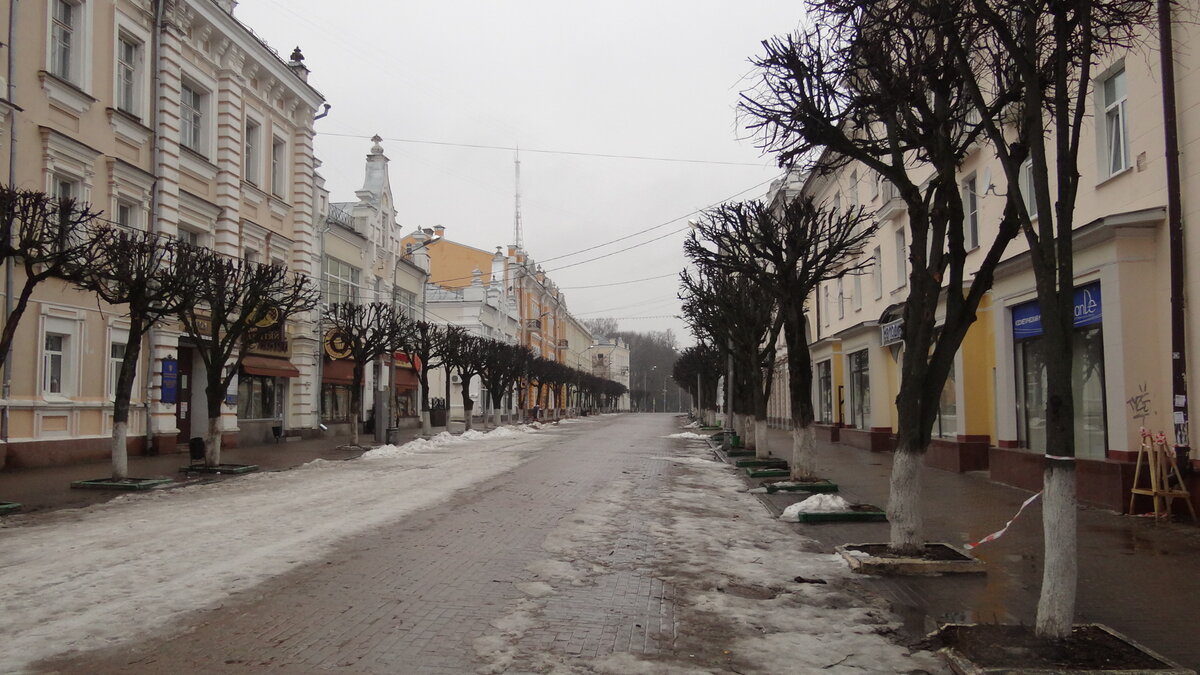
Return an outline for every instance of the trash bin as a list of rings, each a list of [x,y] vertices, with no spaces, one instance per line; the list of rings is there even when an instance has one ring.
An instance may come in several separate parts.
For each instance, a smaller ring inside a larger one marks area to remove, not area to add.
[[[390,445],[399,445],[400,430],[396,427],[390,427],[386,429],[386,443]]]

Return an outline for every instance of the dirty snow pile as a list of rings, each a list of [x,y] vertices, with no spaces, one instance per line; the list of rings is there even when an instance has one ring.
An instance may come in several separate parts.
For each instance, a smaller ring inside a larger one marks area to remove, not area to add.
[[[0,673],[21,672],[40,660],[68,651],[94,649],[141,637],[198,608],[222,604],[227,597],[297,567],[323,558],[344,538],[400,521],[414,512],[450,500],[457,491],[475,486],[519,465],[553,441],[547,434],[532,434],[520,427],[503,427],[488,433],[442,434],[396,446],[384,446],[366,453],[360,461],[312,461],[299,470],[251,474],[227,481],[126,495],[92,507],[6,517],[0,526],[5,544],[0,548],[0,594],[4,599],[4,619],[0,624]]]
[[[692,432],[680,432],[668,436],[665,438],[673,438],[697,440],[708,440],[709,437],[705,435]]]
[[[832,494],[815,494],[807,499],[786,507],[778,519],[787,522],[799,522],[800,513],[824,513],[849,511],[852,505],[840,496]]]

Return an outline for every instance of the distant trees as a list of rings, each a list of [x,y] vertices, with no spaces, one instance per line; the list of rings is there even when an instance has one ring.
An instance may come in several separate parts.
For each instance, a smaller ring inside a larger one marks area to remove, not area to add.
[[[386,354],[392,354],[398,350],[406,350],[411,342],[414,328],[413,324],[396,305],[384,302],[374,302],[362,304],[351,302],[329,304],[323,313],[324,322],[334,330],[328,339],[337,341],[337,351],[348,352],[353,365],[353,375],[350,395],[351,403],[351,419],[356,421],[361,418],[363,387],[365,370],[370,363]],[[351,425],[352,443],[358,445],[360,424],[355,423]]]

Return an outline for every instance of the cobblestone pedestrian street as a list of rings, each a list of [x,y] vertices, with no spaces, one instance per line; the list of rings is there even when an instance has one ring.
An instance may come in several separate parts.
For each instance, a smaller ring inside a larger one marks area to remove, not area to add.
[[[559,425],[545,432],[553,440],[514,469],[456,494],[451,500],[344,541],[332,555],[290,571],[138,640],[37,664],[38,672],[86,673],[277,672],[415,673],[588,672],[806,672],[803,658],[825,672],[863,672],[855,654],[894,654],[895,658],[873,664],[875,673],[939,669],[927,654],[910,655],[885,637],[894,624],[879,604],[850,597],[842,586],[782,589],[790,558],[805,550],[804,540],[772,520],[727,468],[712,463],[694,441],[664,438],[678,430],[678,420],[668,415],[623,415]],[[791,621],[845,621],[846,641],[839,647],[797,637],[805,626],[780,624],[791,603],[807,605],[807,613]],[[830,556],[812,553],[827,574],[853,585]],[[728,507],[722,514],[700,503],[698,495],[720,492]]]

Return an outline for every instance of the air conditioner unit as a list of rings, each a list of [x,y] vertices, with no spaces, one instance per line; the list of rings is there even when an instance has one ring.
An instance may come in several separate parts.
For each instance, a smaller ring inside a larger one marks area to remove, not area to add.
[[[452,374],[451,377],[451,383],[454,384],[461,384],[462,379],[460,375],[456,374]]]

